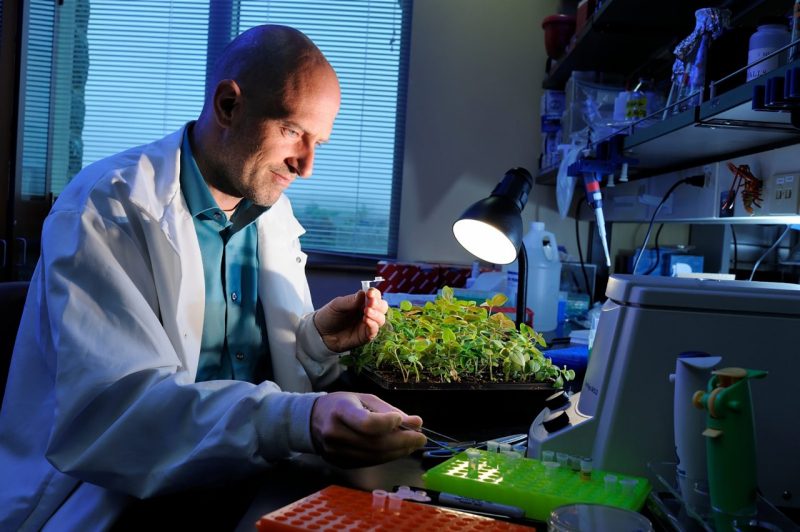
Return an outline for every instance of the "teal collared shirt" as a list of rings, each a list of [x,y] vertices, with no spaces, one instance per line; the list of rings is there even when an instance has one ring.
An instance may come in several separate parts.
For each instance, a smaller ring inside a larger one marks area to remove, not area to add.
[[[258,295],[258,238],[255,220],[269,208],[252,204],[249,200],[242,200],[230,218],[222,211],[209,191],[193,156],[189,139],[189,126],[185,131],[182,144],[180,170],[180,185],[191,214],[199,242],[203,265],[205,285],[205,308],[199,364],[196,381],[232,379],[257,383],[272,377],[265,319]]]

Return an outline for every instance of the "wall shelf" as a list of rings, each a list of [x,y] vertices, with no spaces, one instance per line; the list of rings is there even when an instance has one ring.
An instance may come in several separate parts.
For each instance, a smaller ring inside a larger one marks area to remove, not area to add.
[[[626,139],[625,150],[641,160],[637,171],[639,175],[650,175],[674,169],[688,167],[779,147],[800,142],[800,130],[792,126],[790,113],[754,111],[751,107],[752,94],[755,86],[766,83],[767,78],[782,76],[788,68],[800,67],[800,60],[778,69],[707,101],[688,111],[645,129],[636,130]]]
[[[713,0],[700,4],[693,0],[673,0],[659,9],[650,3],[637,0],[606,0],[590,17],[580,34],[576,36],[574,46],[554,64],[543,84],[544,89],[562,89],[573,70],[588,70],[629,76],[643,65],[658,58],[672,63],[671,50],[693,30],[695,22],[694,11],[700,7],[726,7],[734,14],[733,23],[737,25],[754,25],[758,18],[764,14],[780,12],[791,8],[791,2],[784,0]]]
[[[646,127],[639,127],[635,124],[621,131],[628,133],[624,146],[626,154],[639,159],[639,164],[629,169],[631,178],[641,178],[771,149],[800,142],[800,130],[792,126],[790,113],[754,111],[750,108],[754,86],[765,83],[768,78],[783,75],[787,69],[800,66],[800,59],[680,113]],[[557,171],[556,167],[540,173],[537,177],[537,183],[555,185]]]
[[[633,180],[779,147],[800,142],[800,130],[792,127],[789,113],[752,111],[751,106],[753,87],[766,82],[766,78],[783,74],[787,68],[800,67],[800,59],[757,79],[733,88],[699,105],[651,124],[635,123],[620,130],[628,135],[624,144],[626,154],[639,159],[639,163],[628,171]],[[672,48],[693,30],[697,5],[693,0],[674,0],[668,7],[655,13],[648,3],[635,0],[606,0],[589,19],[571,49],[551,70],[542,87],[548,89],[562,89],[573,70],[589,70],[631,77],[649,63],[660,62],[660,67],[673,64]],[[732,26],[740,29],[754,26],[758,18],[764,15],[788,12],[792,6],[790,0],[716,0],[703,5],[729,8],[733,14]],[[558,167],[541,170],[536,179],[537,184],[555,185]]]

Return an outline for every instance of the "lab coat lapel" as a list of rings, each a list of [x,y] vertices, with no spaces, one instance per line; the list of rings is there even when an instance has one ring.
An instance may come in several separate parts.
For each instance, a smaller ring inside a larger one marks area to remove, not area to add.
[[[282,195],[276,203],[258,219],[260,273],[259,282],[259,294],[265,313],[275,382],[286,391],[303,392],[311,390],[311,383],[295,355],[297,328],[303,315],[313,310],[305,273],[306,255],[301,251],[298,238],[305,231],[294,217],[288,198]]]
[[[202,333],[205,298],[204,282],[199,244],[189,210],[179,189],[179,175],[180,147],[184,128],[148,146],[139,159],[136,175],[131,180],[131,197],[151,218],[145,217],[146,239],[151,258],[161,314],[160,319],[188,375],[189,382],[194,382],[197,371]]]

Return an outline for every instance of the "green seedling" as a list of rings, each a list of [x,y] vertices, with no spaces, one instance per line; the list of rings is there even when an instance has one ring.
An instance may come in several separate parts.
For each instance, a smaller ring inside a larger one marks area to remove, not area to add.
[[[493,311],[506,303],[508,297],[499,293],[479,305],[472,301],[455,299],[452,288],[445,287],[439,297],[421,307],[412,305],[409,301],[403,301],[398,308],[389,308],[386,324],[374,340],[343,357],[342,362],[357,372],[367,369],[384,374],[398,374],[403,381],[442,383],[448,382],[489,383],[495,382],[514,383],[546,382],[558,389],[576,376],[574,370],[556,367],[538,348],[546,346],[542,335],[523,322],[517,330],[514,322],[502,313]]]

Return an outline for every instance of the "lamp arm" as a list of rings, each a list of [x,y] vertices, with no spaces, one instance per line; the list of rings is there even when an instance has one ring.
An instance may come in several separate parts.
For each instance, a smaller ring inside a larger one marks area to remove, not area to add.
[[[522,242],[519,249],[517,258],[518,270],[516,312],[516,318],[515,323],[518,330],[520,325],[525,321],[527,282],[527,252],[524,242]]]

